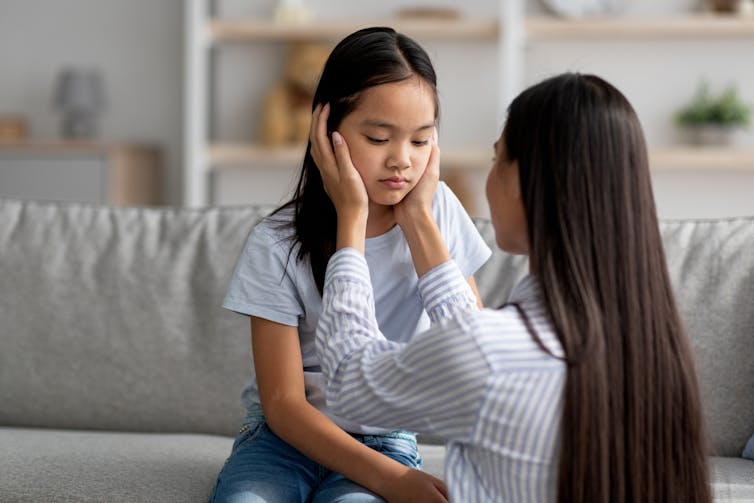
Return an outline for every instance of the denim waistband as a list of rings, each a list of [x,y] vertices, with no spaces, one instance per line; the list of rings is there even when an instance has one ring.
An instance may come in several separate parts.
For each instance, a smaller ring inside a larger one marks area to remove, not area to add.
[[[265,417],[261,405],[256,406],[250,406],[247,410],[246,415],[244,421],[244,425],[249,423],[254,422],[264,421]]]
[[[412,432],[405,430],[393,430],[382,433],[376,434],[369,434],[353,433],[349,432],[350,435],[358,440],[362,440],[370,438],[390,438],[401,439],[411,441],[416,441],[416,434]]]
[[[402,439],[412,441],[416,441],[416,434],[406,430],[394,430],[376,434],[367,434],[348,432],[352,437],[363,440],[363,439],[371,437],[392,438]],[[246,416],[244,420],[244,426],[252,423],[265,422],[265,417],[261,405],[257,406],[250,406],[247,410]]]

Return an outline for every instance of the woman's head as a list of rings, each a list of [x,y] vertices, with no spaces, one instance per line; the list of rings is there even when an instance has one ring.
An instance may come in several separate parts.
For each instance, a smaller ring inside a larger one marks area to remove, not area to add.
[[[488,180],[488,198],[499,244],[528,253],[541,287],[543,299],[564,352],[568,370],[564,394],[561,455],[558,489],[559,501],[630,501],[640,497],[647,501],[709,502],[704,431],[693,361],[669,280],[653,198],[645,142],[638,118],[625,97],[612,85],[593,75],[565,74],[544,81],[524,91],[510,104],[508,119],[496,149],[497,159]],[[524,241],[523,251],[511,246]]]
[[[599,77],[567,73],[548,79],[525,90],[510,105],[507,121],[496,152],[497,163],[493,171],[515,171],[520,181],[520,196],[527,222],[528,239],[534,253],[561,253],[556,242],[571,247],[586,246],[594,241],[602,243],[603,230],[619,225],[624,232],[635,222],[643,221],[642,226],[655,224],[655,208],[652,196],[645,141],[637,115],[626,98],[614,87]],[[500,204],[491,193],[490,207]]]
[[[329,103],[328,131],[338,130],[346,140],[354,165],[362,176],[373,204],[388,206],[398,203],[416,183],[426,167],[431,149],[430,142],[439,113],[435,71],[428,55],[414,40],[389,28],[376,27],[363,29],[349,35],[336,45],[325,64],[311,108]],[[310,257],[315,279],[321,292],[327,260],[334,251],[336,224],[335,209],[325,192],[319,171],[311,155],[308,145],[295,193],[287,205],[295,208],[295,242],[301,243],[297,258]]]

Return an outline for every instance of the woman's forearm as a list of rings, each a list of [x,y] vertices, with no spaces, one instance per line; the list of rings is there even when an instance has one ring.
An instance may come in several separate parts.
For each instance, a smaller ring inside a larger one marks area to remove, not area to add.
[[[408,244],[417,274],[420,277],[435,267],[451,259],[447,246],[440,232],[430,208],[419,211],[412,212],[411,218],[407,218],[401,228]]]
[[[338,213],[336,247],[338,250],[345,247],[352,247],[365,254],[366,226],[368,214],[358,209],[349,209],[348,211],[342,210]]]

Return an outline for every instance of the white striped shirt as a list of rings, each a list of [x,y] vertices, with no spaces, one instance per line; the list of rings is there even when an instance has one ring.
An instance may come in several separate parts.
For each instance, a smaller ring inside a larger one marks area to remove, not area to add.
[[[541,350],[535,343],[516,309],[512,306],[497,310],[477,310],[474,294],[453,260],[431,270],[419,279],[419,292],[433,326],[407,343],[388,342],[378,329],[369,272],[363,255],[351,247],[336,251],[327,267],[322,312],[315,339],[326,381],[326,400],[335,413],[353,420],[441,436],[447,440],[445,475],[452,502],[546,502],[555,500],[562,396],[566,372],[564,363]],[[532,276],[527,276],[513,290],[510,301],[521,305],[543,343],[554,355],[563,354],[541,300],[538,285]]]

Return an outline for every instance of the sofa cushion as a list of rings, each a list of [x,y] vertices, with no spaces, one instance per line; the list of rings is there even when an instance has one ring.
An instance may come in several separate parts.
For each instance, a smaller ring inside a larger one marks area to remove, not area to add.
[[[739,457],[754,427],[754,218],[738,218],[707,220],[668,221],[662,223],[662,231],[670,273],[679,306],[696,356],[697,368],[707,424],[715,455]]]
[[[249,372],[249,321],[220,307],[236,259],[252,225],[272,208],[255,206],[199,209],[142,209],[66,203],[24,202],[0,199],[0,387],[0,425],[166,432],[194,432],[232,435],[244,415],[238,395]],[[711,220],[665,221],[661,225],[671,277],[696,355],[707,423],[717,455],[739,456],[754,428],[754,360],[751,347],[754,320],[754,217]],[[497,250],[490,221],[477,218],[477,226],[495,253],[475,276],[486,306],[499,306],[528,267],[526,259]]]
[[[694,350],[706,420],[715,454],[721,456],[739,456],[754,427],[754,296],[754,216],[725,219],[662,221],[660,225],[670,274],[680,311]],[[478,218],[475,222],[488,243],[495,250],[492,257],[475,276],[480,293],[486,306],[498,306],[505,302],[512,287],[526,272],[528,265],[527,258],[505,253],[495,247],[494,230],[488,220]]]
[[[250,228],[271,208],[151,209],[94,206],[85,204],[24,202],[0,199],[0,387],[0,425],[166,432],[194,432],[233,435],[244,415],[239,395],[250,370],[249,320],[221,308],[230,275]]]
[[[711,461],[711,477],[715,503],[751,503],[754,499],[754,461],[739,458],[725,457],[713,457]]]
[[[88,432],[41,429],[0,428],[0,443],[3,447],[3,454],[0,458],[0,502],[19,503],[32,501],[137,503],[154,501],[183,503],[207,501],[216,481],[216,477],[230,450],[233,439],[207,435]],[[733,458],[712,458],[711,467],[716,502],[732,503],[749,501],[754,487],[754,461]],[[442,478],[445,447],[438,445],[419,445],[424,463],[424,470]]]
[[[0,428],[0,444],[2,448],[0,459],[0,501],[5,503],[40,502],[90,502],[131,503],[160,501],[182,503],[207,501],[214,486],[216,478],[232,446],[233,438],[205,435],[125,433],[69,431],[44,429]]]

